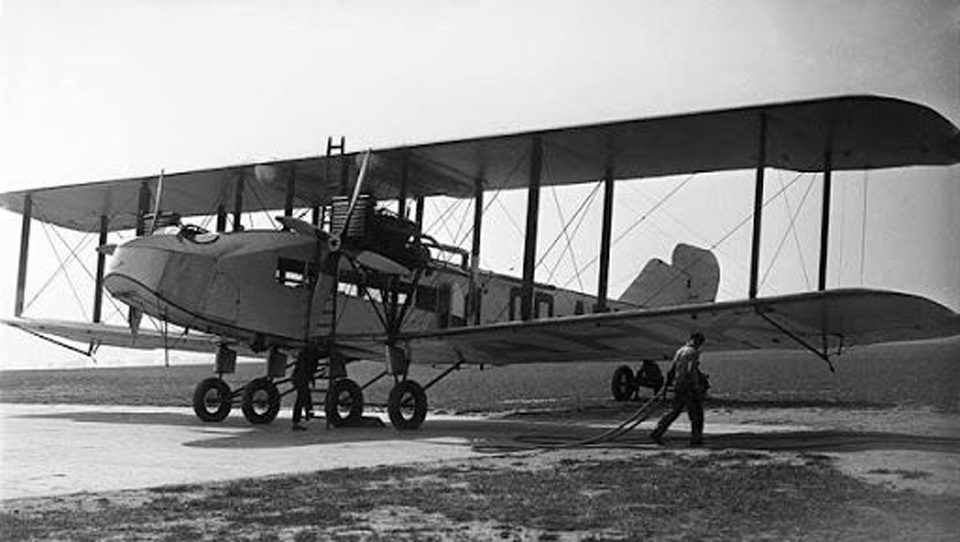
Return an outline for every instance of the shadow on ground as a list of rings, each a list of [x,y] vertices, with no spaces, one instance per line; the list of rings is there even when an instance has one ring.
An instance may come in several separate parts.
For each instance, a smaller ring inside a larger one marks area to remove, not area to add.
[[[432,444],[471,445],[478,451],[495,453],[554,448],[598,436],[604,429],[567,420],[527,419],[512,417],[500,419],[430,419],[417,431],[398,431],[389,426],[380,427],[375,418],[366,418],[367,423],[357,427],[326,428],[323,418],[312,420],[307,431],[292,432],[288,420],[280,419],[265,425],[251,425],[240,416],[232,416],[219,423],[203,423],[190,413],[162,412],[102,412],[77,411],[60,413],[24,415],[20,418],[68,419],[80,423],[101,423],[125,425],[155,425],[191,427],[198,438],[185,442],[184,446],[208,448],[257,449],[384,441],[428,441]],[[736,449],[775,451],[802,451],[847,452],[878,450],[922,451],[960,454],[960,438],[916,435],[904,433],[839,430],[805,430],[799,431],[743,432],[708,434],[704,448],[713,450]],[[614,441],[591,445],[602,448],[658,448],[647,438],[647,429],[638,429]],[[686,446],[686,433],[672,432],[667,435],[667,450]]]

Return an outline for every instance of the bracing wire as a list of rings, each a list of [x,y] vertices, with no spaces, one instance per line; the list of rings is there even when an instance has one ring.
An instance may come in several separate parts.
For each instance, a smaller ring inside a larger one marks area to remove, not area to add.
[[[85,307],[73,282],[68,273],[64,273],[64,277],[68,284],[81,310],[85,317],[87,312]],[[62,257],[61,259],[60,253],[57,249],[48,231],[49,227],[46,222],[41,222],[42,226],[41,230],[43,231],[52,249],[57,260],[61,262],[66,262]]]
[[[519,168],[523,161],[527,156],[529,151],[527,151],[519,158],[511,169],[503,179],[503,180],[493,191],[492,197],[486,200],[481,214],[485,215],[497,200],[503,191],[505,186],[513,176]],[[462,238],[457,242],[457,246],[461,246],[466,240],[466,238],[472,234],[474,227],[472,224],[464,233]]]
[[[615,238],[611,243],[611,247],[615,245],[643,222],[653,213],[681,189],[691,180],[696,176],[696,173],[690,175],[672,189],[651,208],[646,213],[642,215]],[[582,273],[594,265],[599,259],[599,253],[590,260],[576,272]],[[571,283],[573,279],[569,279],[562,287],[566,287]]]
[[[456,230],[451,240],[455,246],[461,246],[463,241],[467,239],[464,237],[461,241],[461,232],[463,232],[466,223],[470,215],[471,210],[469,205],[465,205],[462,213]]]
[[[523,229],[519,226],[515,220],[507,207],[499,200],[495,203],[497,203],[506,215],[508,220],[516,231],[523,239],[524,233]]]
[[[75,251],[71,250],[71,255],[77,262],[80,266],[82,270],[86,273],[87,277],[95,282],[96,280],[94,275]],[[51,226],[51,231],[55,234],[62,244],[69,249],[69,245],[56,228]],[[109,302],[113,305],[115,309],[119,310],[115,302],[112,297],[108,297]],[[90,236],[88,237],[91,239],[94,237]]]
[[[804,279],[806,287],[809,291],[811,284],[801,244],[799,239],[799,235],[795,226],[795,221],[800,212],[798,209],[795,216],[794,214],[788,192],[784,192],[784,203],[787,210],[787,216],[794,216],[790,221],[788,231],[792,232],[792,236],[794,240],[800,262],[800,266]],[[802,207],[810,191],[815,180],[815,176],[811,176],[810,183],[798,207]],[[777,170],[778,183],[783,186],[781,171]]]
[[[570,234],[571,237],[575,237],[579,231],[586,219],[598,192],[595,188],[588,196],[581,205],[581,208],[577,210],[571,218],[571,222],[579,215],[577,223]],[[572,251],[572,245],[568,242],[550,270],[548,274],[547,283],[551,281],[559,269],[565,255],[567,251]],[[597,189],[602,183],[602,181],[597,184]],[[574,269],[575,273],[577,269],[576,263]]]
[[[791,209],[788,203],[788,209],[790,209],[790,218],[788,227],[778,244],[776,249],[760,281],[760,287],[764,286],[785,244],[791,233],[793,233],[796,240],[796,235],[795,222],[799,215],[807,198],[810,193],[816,177],[811,176],[811,180],[798,205],[795,211]],[[801,252],[801,267],[804,276],[807,289],[810,289],[810,285]],[[783,193],[786,199],[787,194]]]
[[[254,183],[246,183],[246,185],[250,187],[251,191],[259,204],[260,204],[260,209],[267,217],[272,227],[276,229],[280,229],[277,223],[269,212],[266,205],[262,199]]]
[[[701,261],[706,255],[696,259],[685,267],[676,275],[670,280],[665,283],[642,302],[639,304],[644,305],[661,293],[664,289],[673,284],[679,277],[684,276],[685,272]],[[710,246],[708,250],[711,251],[734,235],[741,228],[752,220],[754,214],[752,211],[733,228]],[[761,203],[761,207],[765,207],[792,186],[804,173],[800,172],[793,179],[774,194]]]
[[[556,245],[561,239],[566,238],[569,246],[570,238],[568,232],[570,227],[587,205],[595,196],[603,182],[601,179],[595,185],[587,197],[582,200],[580,204],[571,216],[569,221],[566,220],[561,209],[555,186],[551,186],[552,190],[553,198],[559,216],[564,225],[560,231],[537,261],[535,265],[539,267],[548,256]]]
[[[59,262],[59,265],[50,275],[42,285],[25,305],[24,310],[29,309],[33,304],[46,289],[56,278],[69,262],[64,260]],[[91,236],[84,236],[76,243],[75,248],[79,251],[88,244],[92,238]]]
[[[587,212],[590,208],[598,193],[597,188],[603,183],[600,181],[595,188],[581,204],[580,208],[571,217],[565,228],[571,224],[575,218],[579,220],[569,235],[576,236],[587,216]],[[572,244],[568,243],[558,257],[550,271],[546,280],[548,283],[552,280],[562,263],[567,251],[572,249]],[[500,309],[495,319],[499,320],[510,307],[511,300]],[[545,255],[535,264],[535,269],[539,267],[546,255]],[[559,236],[554,241],[558,240]]]
[[[662,209],[659,213],[665,216],[672,222],[696,238],[697,242],[705,245],[709,244],[709,240],[703,235],[694,230],[683,221],[680,220],[666,209]],[[747,272],[747,266],[741,263],[735,258],[728,261],[745,276]],[[639,191],[631,184],[627,184],[627,187],[636,195],[643,198],[645,201],[650,202],[646,195]],[[733,292],[721,285],[718,287],[727,294],[735,295]],[[723,249],[718,249],[717,252],[722,255],[727,256],[727,253]]]
[[[429,232],[439,225],[445,229],[447,234],[452,236],[452,233],[446,223],[448,216],[453,213],[456,208],[463,203],[464,199],[455,199],[445,208],[447,209],[440,210],[438,205],[433,199],[429,202],[435,209],[440,211],[440,215],[425,229]]]
[[[90,279],[95,281],[94,275],[75,251],[71,249],[70,245],[63,237],[55,227],[46,225],[46,217],[41,223],[48,227],[62,244],[70,251],[70,255],[77,263]],[[65,264],[64,267],[64,275],[74,293],[82,312],[86,313],[86,309],[68,273],[65,272]],[[58,259],[60,258],[59,253],[56,249],[54,243],[45,230],[49,244],[54,251]],[[122,314],[122,310],[118,307],[112,297],[107,296],[107,300],[109,301],[116,311]],[[160,327],[156,320],[147,314],[148,319],[156,330],[160,332]],[[85,238],[92,239],[92,236],[84,236]]]

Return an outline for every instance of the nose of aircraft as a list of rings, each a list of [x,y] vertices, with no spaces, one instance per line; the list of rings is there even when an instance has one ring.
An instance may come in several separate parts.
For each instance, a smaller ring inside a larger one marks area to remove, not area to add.
[[[130,241],[116,247],[110,259],[104,279],[104,286],[115,298],[135,306],[140,306],[143,300],[156,294],[160,287],[160,283],[171,253],[152,238],[143,238]]]
[[[154,316],[166,316],[178,309],[200,302],[205,298],[206,280],[212,268],[212,260],[194,249],[173,235],[153,235],[132,240],[116,247],[110,260],[104,279],[104,286],[114,298]]]

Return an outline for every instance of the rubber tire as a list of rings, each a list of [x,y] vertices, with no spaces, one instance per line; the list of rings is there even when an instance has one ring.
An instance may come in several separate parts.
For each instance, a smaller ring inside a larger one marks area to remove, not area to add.
[[[333,380],[330,385],[325,397],[325,411],[327,422],[334,427],[339,427],[356,423],[362,418],[364,405],[363,393],[360,387],[355,381],[345,378]],[[342,417],[338,406],[338,402],[344,393],[349,395],[350,407],[347,417]]]
[[[193,408],[196,415],[199,419],[205,422],[219,422],[225,419],[229,414],[232,406],[231,401],[231,392],[228,384],[218,377],[210,377],[199,382],[195,388],[193,396]],[[206,403],[207,393],[212,390],[217,390],[220,400],[219,407],[214,411],[210,411],[207,407]]]
[[[633,397],[637,390],[637,383],[633,371],[627,365],[622,365],[615,370],[611,379],[611,389],[612,395],[615,401],[626,401]]]
[[[280,408],[280,394],[274,382],[268,377],[260,377],[249,382],[245,387],[243,392],[241,405],[244,416],[250,423],[257,424],[267,424],[272,422],[278,415]],[[254,404],[255,395],[260,391],[266,391],[267,395],[267,407],[266,411],[262,413],[258,412]]]
[[[388,402],[388,412],[391,423],[397,430],[414,430],[421,426],[426,416],[427,408],[427,400],[426,391],[414,380],[405,380],[396,384],[390,391]],[[411,399],[414,401],[414,411],[412,417],[406,418],[403,412],[403,403]]]

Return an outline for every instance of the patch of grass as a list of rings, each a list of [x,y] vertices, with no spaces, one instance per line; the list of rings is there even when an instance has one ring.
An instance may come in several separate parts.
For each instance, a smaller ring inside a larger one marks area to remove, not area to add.
[[[710,375],[715,397],[707,403],[712,408],[738,409],[742,408],[797,407],[860,408],[909,403],[936,406],[941,412],[957,412],[960,408],[955,383],[960,373],[956,361],[960,347],[960,338],[937,341],[869,347],[843,355],[844,370],[835,375],[810,362],[809,354],[792,352],[715,353],[708,350],[703,363]],[[494,411],[548,407],[550,411],[569,410],[621,409],[633,411],[637,404],[610,404],[609,381],[618,363],[588,363],[522,364],[481,371],[470,368],[455,372],[430,391],[430,408],[451,412]],[[159,365],[121,368],[102,367],[68,370],[0,371],[0,402],[189,406],[195,384],[212,374],[212,364],[159,367],[160,356],[154,358]],[[264,373],[263,362],[238,364],[236,373],[225,378],[234,390]],[[349,365],[350,376],[362,384],[383,370],[380,363],[358,363]],[[387,378],[364,390],[369,403],[385,401],[391,384]],[[429,381],[438,371],[417,363],[411,367],[413,379]],[[904,365],[911,367],[911,379],[903,380]],[[289,405],[293,398],[286,397],[283,404]]]
[[[0,539],[46,538],[213,538],[223,531],[231,538],[266,539],[277,537],[310,540],[367,533],[363,537],[452,537],[466,524],[491,521],[508,529],[521,527],[549,533],[588,532],[600,539],[620,533],[629,538],[738,538],[847,539],[948,538],[960,530],[960,499],[893,491],[845,477],[826,462],[796,464],[756,460],[768,457],[748,451],[690,456],[666,453],[600,461],[559,460],[554,467],[525,471],[497,468],[488,459],[443,466],[425,472],[422,467],[390,467],[375,469],[345,469],[292,476],[255,479],[162,492],[153,499],[127,505],[122,498],[97,510],[33,507],[29,513],[14,513],[15,502],[0,503]],[[447,518],[445,526],[407,524],[385,533],[366,523],[363,514],[400,505],[432,517]]]
[[[871,474],[893,475],[897,475],[905,479],[923,479],[932,476],[929,472],[918,470],[894,469],[879,468],[866,471]]]

